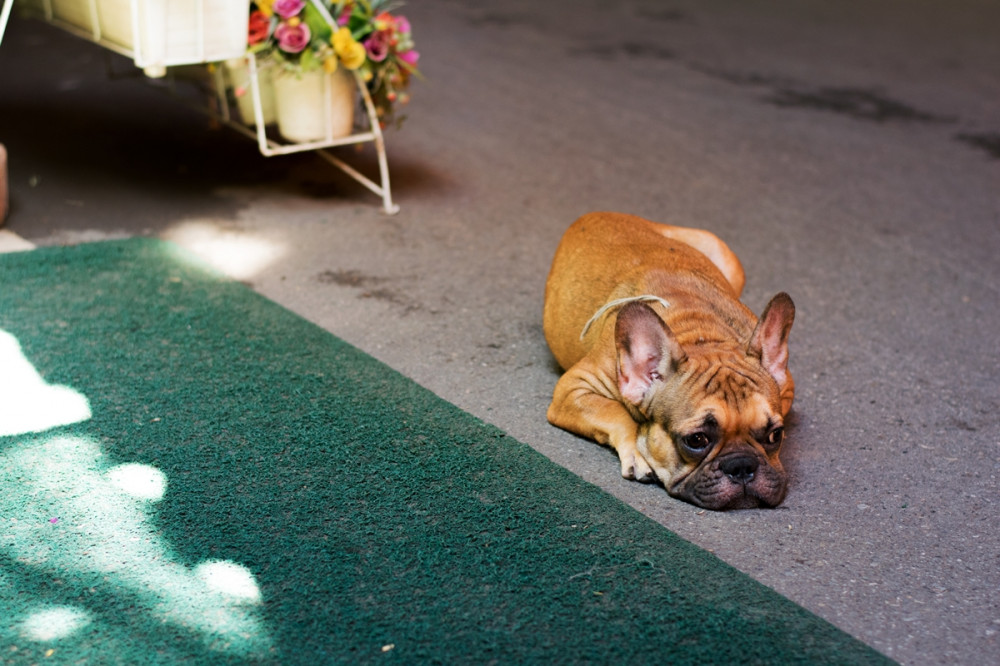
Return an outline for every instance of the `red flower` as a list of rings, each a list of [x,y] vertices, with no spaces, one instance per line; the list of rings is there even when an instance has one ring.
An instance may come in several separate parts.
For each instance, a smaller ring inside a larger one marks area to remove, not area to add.
[[[270,26],[270,21],[261,11],[256,10],[250,13],[249,19],[248,44],[252,45],[263,42],[267,39]]]

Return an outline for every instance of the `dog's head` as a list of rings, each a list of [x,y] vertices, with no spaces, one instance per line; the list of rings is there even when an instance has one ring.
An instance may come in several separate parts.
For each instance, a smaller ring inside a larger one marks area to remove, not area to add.
[[[672,331],[649,306],[639,302],[627,304],[618,314],[616,325],[619,391],[639,425],[638,449],[670,494],[702,507],[718,510],[777,506],[784,498],[788,479],[779,459],[784,432],[784,422],[793,401],[795,385],[787,367],[789,333],[794,317],[794,306],[788,294],[780,293],[769,302],[750,338],[743,341],[705,340],[683,349]]]

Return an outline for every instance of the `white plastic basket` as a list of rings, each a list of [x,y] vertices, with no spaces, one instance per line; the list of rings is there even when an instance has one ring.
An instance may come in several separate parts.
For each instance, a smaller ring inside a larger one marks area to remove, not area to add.
[[[169,66],[215,62],[245,55],[247,48],[249,0],[21,0],[24,4],[49,21],[128,56],[150,76],[161,76]]]

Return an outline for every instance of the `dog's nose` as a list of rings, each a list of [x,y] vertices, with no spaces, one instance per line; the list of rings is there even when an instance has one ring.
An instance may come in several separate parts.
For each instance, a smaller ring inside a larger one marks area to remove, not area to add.
[[[748,483],[753,480],[756,471],[758,467],[758,460],[752,456],[735,456],[725,459],[720,463],[719,468],[731,479],[736,482],[744,484]]]

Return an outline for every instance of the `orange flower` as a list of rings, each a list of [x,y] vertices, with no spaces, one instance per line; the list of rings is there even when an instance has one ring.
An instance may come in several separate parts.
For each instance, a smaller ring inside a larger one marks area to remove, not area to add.
[[[379,31],[389,30],[394,28],[395,20],[389,12],[382,12],[374,18],[373,24],[376,30]]]

